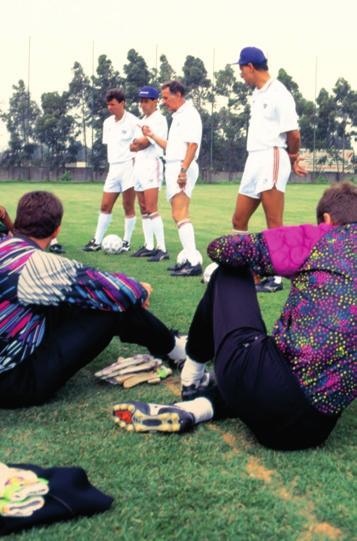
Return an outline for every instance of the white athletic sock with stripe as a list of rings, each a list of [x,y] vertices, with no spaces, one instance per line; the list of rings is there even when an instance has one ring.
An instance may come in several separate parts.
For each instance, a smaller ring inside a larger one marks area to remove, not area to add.
[[[184,220],[177,223],[179,237],[183,248],[186,252],[188,261],[192,264],[191,261],[194,261],[196,257],[196,250],[195,237],[193,225],[189,220]]]
[[[199,363],[193,360],[187,355],[183,368],[181,372],[181,383],[183,386],[198,385],[202,378],[205,371],[205,363]]]
[[[112,214],[111,214],[100,212],[97,223],[97,226],[95,234],[95,241],[98,245],[99,244],[101,243],[104,237],[105,233],[109,226],[112,220]]]
[[[135,227],[136,221],[136,216],[132,216],[134,217],[125,217],[124,224],[124,238],[123,240],[128,242],[130,245],[131,238]]]
[[[175,407],[176,406],[192,414],[193,414],[196,424],[208,421],[212,419],[214,414],[213,406],[211,402],[208,398],[204,397],[199,397],[191,401],[188,401],[175,403]]]
[[[149,214],[143,214],[142,217],[142,227],[144,235],[144,243],[145,247],[149,250],[153,250],[154,248],[154,236],[153,232],[152,221]]]
[[[156,241],[156,247],[164,252],[166,252],[166,247],[164,233],[164,227],[163,222],[161,217],[158,213],[154,213],[150,215],[150,219],[152,227],[153,233],[155,235]]]

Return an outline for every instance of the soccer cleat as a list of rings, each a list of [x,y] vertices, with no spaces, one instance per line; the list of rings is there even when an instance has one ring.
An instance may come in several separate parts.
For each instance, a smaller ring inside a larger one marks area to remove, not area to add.
[[[156,254],[157,250],[154,249],[150,250],[144,246],[139,249],[133,254],[132,253],[131,257],[148,257],[153,256]]]
[[[118,253],[121,253],[130,251],[131,247],[129,242],[125,240],[124,240],[121,248]]]
[[[183,401],[193,400],[198,397],[201,396],[204,391],[216,384],[214,373],[212,372],[205,371],[201,379],[198,384],[193,384],[186,386],[182,385],[181,392],[181,397]]]
[[[158,262],[169,259],[169,255],[167,251],[163,251],[159,249],[157,249],[155,253],[150,257],[148,259],[149,262]]]
[[[91,239],[82,249],[83,251],[92,252],[100,251],[101,249],[101,245],[100,243],[96,243],[95,239]]]
[[[174,265],[167,268],[168,271],[176,271],[180,270],[187,265],[188,262],[186,261],[183,263],[177,263]]]
[[[194,416],[190,413],[178,407],[174,406],[159,405],[148,403],[133,401],[134,402],[120,403],[113,406],[113,414],[115,422],[122,428],[130,432],[155,432],[180,433],[188,431],[193,428],[195,423]]]
[[[170,272],[171,276],[181,276],[185,277],[190,276],[198,276],[202,275],[202,264],[192,265],[188,262],[180,269],[175,271]]]
[[[57,243],[49,246],[49,250],[50,252],[58,255],[60,254],[64,254],[65,252],[65,250],[61,244]]]
[[[275,292],[283,290],[283,286],[282,282],[279,283],[275,281],[274,277],[269,277],[264,279],[260,282],[261,283],[256,284],[256,291],[259,292],[264,292],[268,293]]]

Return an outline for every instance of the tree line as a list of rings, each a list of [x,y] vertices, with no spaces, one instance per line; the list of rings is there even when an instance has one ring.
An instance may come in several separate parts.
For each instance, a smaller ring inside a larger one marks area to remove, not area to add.
[[[0,162],[4,167],[37,165],[59,170],[68,162],[84,161],[97,172],[106,166],[106,148],[101,144],[103,120],[108,116],[105,99],[108,88],[121,87],[126,95],[127,109],[139,116],[137,93],[139,88],[148,84],[159,87],[165,81],[176,77],[183,82],[201,115],[203,123],[203,135],[199,166],[205,171],[242,171],[246,155],[246,137],[250,111],[249,98],[251,91],[239,78],[239,70],[230,65],[216,72],[211,81],[204,63],[200,58],[187,55],[181,73],[176,72],[164,54],[160,56],[158,68],[149,68],[144,58],[135,49],[129,49],[122,73],[115,69],[111,60],[105,55],[99,56],[95,74],[88,77],[79,62],[74,62],[72,70],[73,75],[66,92],[43,92],[39,105],[32,98],[23,80],[14,85],[7,111],[0,111],[0,117],[7,127],[9,134],[8,148],[1,155]],[[302,146],[310,150],[324,150],[337,161],[341,150],[350,149],[352,140],[356,136],[357,116],[357,93],[344,78],[339,78],[331,92],[321,88],[315,102],[307,100],[302,96],[298,85],[284,69],[280,69],[277,78],[286,85],[295,98],[300,123]]]

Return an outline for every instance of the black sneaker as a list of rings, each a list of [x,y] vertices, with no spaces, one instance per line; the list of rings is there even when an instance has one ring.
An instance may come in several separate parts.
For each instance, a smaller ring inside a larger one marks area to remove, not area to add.
[[[117,253],[121,253],[130,251],[131,247],[129,242],[124,240],[121,248],[119,252]]]
[[[167,268],[168,271],[176,271],[180,270],[185,267],[188,263],[186,260],[184,263],[177,263],[174,265]]]
[[[148,257],[153,256],[156,254],[157,250],[154,249],[152,250],[147,249],[144,245],[143,247],[139,248],[135,253],[130,256],[133,257]]]
[[[169,259],[169,255],[167,251],[163,251],[159,249],[157,249],[155,254],[154,254],[150,257],[148,259],[149,262],[158,262]]]
[[[113,414],[115,422],[122,428],[128,431],[143,432],[157,432],[180,433],[188,431],[193,428],[195,422],[194,415],[178,407],[162,405],[157,408],[156,405],[148,403],[133,401],[134,402],[120,403],[113,406]]]
[[[192,400],[200,396],[202,396],[202,392],[206,390],[216,384],[216,380],[213,372],[205,371],[199,383],[197,384],[192,384],[188,386],[182,385],[181,392],[181,397],[183,401],[187,401]]]
[[[101,245],[100,243],[96,243],[95,239],[91,239],[82,249],[84,251],[91,252],[95,252],[101,250]]]
[[[59,255],[59,254],[63,254],[65,253],[65,249],[64,248],[61,244],[57,243],[49,246],[49,251],[52,253]]]
[[[283,286],[282,282],[279,283],[275,281],[274,277],[270,277],[261,281],[260,283],[256,284],[256,291],[259,292],[264,292],[268,293],[275,292],[283,290]]]
[[[181,276],[185,277],[190,276],[198,276],[202,275],[202,266],[201,264],[193,265],[187,262],[182,268],[176,271],[174,271],[170,272],[171,276]]]

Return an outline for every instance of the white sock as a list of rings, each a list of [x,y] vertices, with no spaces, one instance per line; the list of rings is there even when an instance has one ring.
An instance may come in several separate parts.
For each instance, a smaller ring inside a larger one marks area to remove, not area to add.
[[[151,218],[150,222],[151,221],[153,233],[155,235],[156,241],[156,247],[164,252],[166,252],[166,247],[164,235],[164,227],[163,222],[161,217],[158,213],[154,213],[154,216],[150,214]]]
[[[185,359],[186,357],[186,348],[187,336],[181,336],[179,337],[175,336],[175,345],[173,349],[168,353],[168,356],[171,360],[176,361],[181,361]]]
[[[98,217],[97,226],[94,238],[96,243],[99,244],[101,243],[104,237],[105,233],[109,226],[112,220],[112,214],[111,214],[100,212]]]
[[[144,243],[145,247],[149,250],[153,250],[154,248],[154,235],[153,233],[152,222],[149,214],[143,214],[142,217],[142,227],[144,235]]]
[[[233,228],[231,234],[236,235],[245,235],[250,233],[246,230],[240,230]]]
[[[188,261],[193,265],[197,264],[197,253],[195,241],[195,235],[193,225],[189,220],[184,220],[177,223],[179,237],[183,248],[186,252]]]
[[[282,277],[280,276],[274,276],[274,282],[277,284],[281,284],[282,280]]]
[[[212,420],[214,413],[213,407],[211,402],[208,398],[204,397],[199,397],[191,401],[188,401],[175,403],[175,407],[176,406],[190,413],[194,416],[196,424],[207,421]]]
[[[201,380],[205,371],[205,363],[199,363],[193,360],[187,355],[183,368],[181,372],[181,384],[184,386],[189,386],[193,384],[198,384]]]
[[[132,216],[134,217],[125,217],[124,224],[124,236],[123,240],[129,243],[130,245],[131,238],[135,227],[136,221],[136,216]]]
[[[57,238],[55,238],[51,240],[50,245],[52,246],[58,244],[58,242]]]

